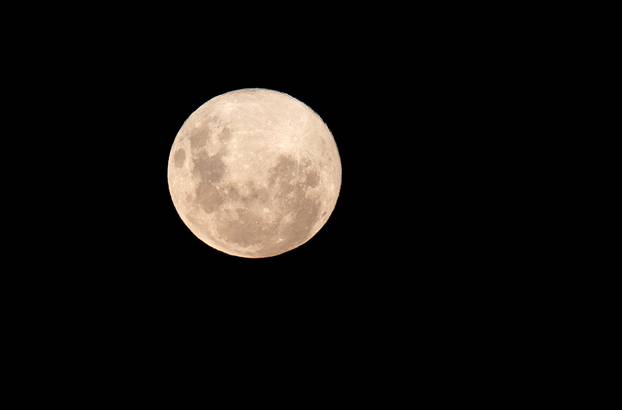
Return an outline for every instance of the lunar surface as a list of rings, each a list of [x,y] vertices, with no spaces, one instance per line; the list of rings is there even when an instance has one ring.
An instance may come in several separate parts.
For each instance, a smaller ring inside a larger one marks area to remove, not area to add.
[[[327,221],[335,206],[341,185],[341,164],[336,144],[328,127],[314,111],[298,100],[284,93],[265,89],[242,89],[217,96],[201,106],[185,121],[174,141],[168,162],[168,182],[173,203],[182,220],[196,236],[211,247],[231,255],[250,258],[260,258],[278,255],[302,245],[315,235]]]

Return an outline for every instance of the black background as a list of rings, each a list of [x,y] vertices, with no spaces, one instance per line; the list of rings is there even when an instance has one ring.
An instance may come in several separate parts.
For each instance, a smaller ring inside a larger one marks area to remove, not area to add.
[[[24,298],[19,312],[32,310],[30,326],[47,339],[72,340],[69,349],[98,352],[99,360],[118,363],[126,359],[154,369],[162,363],[153,358],[159,351],[174,352],[182,360],[201,360],[233,348],[236,360],[265,361],[288,353],[312,367],[338,363],[344,368],[364,370],[369,366],[409,359],[415,344],[420,357],[469,360],[469,349],[493,349],[488,343],[511,336],[505,326],[522,308],[513,302],[530,279],[519,275],[525,253],[539,251],[516,234],[531,204],[507,187],[514,185],[518,151],[525,142],[520,116],[531,114],[518,97],[527,91],[529,67],[515,57],[513,35],[497,35],[506,21],[502,17],[483,27],[454,9],[406,13],[368,10],[335,15],[335,9],[293,10],[295,17],[261,19],[248,10],[244,15],[208,10],[113,12],[53,25],[19,47],[18,85],[27,89],[18,126],[38,127],[28,152],[33,165],[25,177],[37,182],[36,189],[24,188],[25,205],[36,234],[22,232],[18,240],[32,250],[21,259]],[[236,258],[214,250],[195,237],[178,217],[169,195],[166,174],[169,151],[178,130],[191,112],[216,95],[248,86],[284,91],[315,109],[332,131],[341,157],[343,176],[340,196],[332,216],[320,232],[303,246],[277,257],[262,259]]]
[[[586,336],[600,344],[598,321],[614,299],[601,297],[604,282],[586,286],[598,261],[581,247],[598,235],[581,235],[581,224],[599,225],[580,200],[602,204],[575,187],[582,182],[596,192],[596,181],[611,171],[592,177],[586,155],[611,168],[615,162],[600,161],[603,145],[593,152],[581,153],[597,123],[580,111],[596,98],[580,98],[581,87],[611,90],[611,84],[597,85],[601,67],[576,51],[582,47],[594,56],[601,39],[591,40],[582,9],[462,4],[411,5],[294,3],[274,9],[266,4],[147,5],[137,8],[126,5],[25,5],[26,10],[3,9],[1,51],[3,115],[3,259],[0,292],[7,389],[22,400],[69,401],[120,401],[119,396],[178,404],[199,393],[204,403],[224,394],[228,402],[238,399],[343,403],[387,404],[409,402],[487,401],[531,399],[530,391],[564,397],[582,362],[576,352],[594,353],[581,343]],[[214,96],[244,87],[264,87],[286,92],[313,108],[330,127],[339,149],[343,171],[341,194],[330,220],[312,240],[291,252],[268,259],[238,259],[212,249],[193,236],[176,213],[168,193],[166,170],[171,144],[188,114]],[[581,73],[581,63],[596,64],[598,75]],[[558,379],[564,384],[562,395],[552,387]]]
[[[187,10],[177,14],[144,16],[132,13],[55,27],[53,35],[36,37],[36,61],[22,68],[34,86],[30,107],[37,96],[47,108],[38,114],[48,130],[40,142],[39,151],[49,153],[43,178],[59,182],[43,184],[42,196],[56,217],[45,218],[62,237],[40,239],[51,265],[65,266],[64,285],[49,283],[86,300],[117,296],[119,303],[165,309],[184,304],[225,303],[251,311],[274,301],[283,314],[295,314],[288,304],[327,315],[340,307],[374,310],[376,306],[455,297],[464,302],[465,286],[476,291],[490,278],[483,272],[494,268],[505,244],[496,238],[508,220],[498,213],[509,199],[503,190],[509,176],[499,170],[513,159],[510,145],[518,124],[506,121],[508,108],[501,94],[513,92],[521,77],[504,70],[514,62],[500,50],[511,45],[511,38],[496,40],[489,35],[493,28],[481,29],[448,16],[430,21],[390,20],[381,13],[382,26],[362,17],[344,25],[339,18],[311,13],[302,20],[276,19],[270,23],[248,19],[207,25]],[[310,106],[323,118],[334,135],[342,161],[343,183],[336,209],[325,227],[306,245],[278,257],[256,260],[231,257],[210,248],[192,235],[178,217],[169,195],[166,176],[167,157],[176,134],[188,115],[211,97],[244,87],[262,87],[286,92]],[[506,139],[496,137],[503,130]]]

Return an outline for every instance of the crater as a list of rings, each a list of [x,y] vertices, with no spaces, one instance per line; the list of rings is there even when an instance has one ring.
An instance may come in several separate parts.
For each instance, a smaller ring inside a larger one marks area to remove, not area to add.
[[[180,168],[184,166],[186,156],[185,152],[183,149],[179,149],[175,152],[174,157],[174,163],[175,167]]]

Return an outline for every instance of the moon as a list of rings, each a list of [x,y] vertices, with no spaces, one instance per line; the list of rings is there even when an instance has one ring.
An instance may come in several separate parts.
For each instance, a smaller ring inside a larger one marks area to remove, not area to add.
[[[214,97],[194,111],[183,124],[175,139],[170,152],[168,164],[168,185],[173,204],[182,220],[194,235],[211,247],[230,255],[248,258],[261,258],[275,256],[296,248],[310,240],[325,224],[333,211],[339,195],[342,174],[340,157],[334,138],[324,121],[308,106],[288,94],[266,89],[251,88],[233,91]]]

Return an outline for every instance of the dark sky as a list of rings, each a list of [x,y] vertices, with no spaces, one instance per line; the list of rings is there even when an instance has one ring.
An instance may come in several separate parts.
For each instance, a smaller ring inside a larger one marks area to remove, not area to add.
[[[371,43],[371,35],[360,41],[333,42],[329,37],[309,38],[301,45],[269,42],[241,46],[225,43],[219,47],[200,41],[165,44],[157,41],[126,45],[119,37],[110,45],[102,38],[99,50],[66,60],[76,64],[59,68],[47,94],[59,98],[62,115],[53,119],[64,132],[62,143],[70,159],[55,166],[65,184],[62,194],[50,189],[49,195],[59,202],[58,230],[68,233],[61,253],[50,254],[69,269],[69,282],[78,277],[101,295],[124,291],[153,303],[164,297],[181,304],[211,296],[219,300],[249,296],[253,300],[277,297],[291,298],[293,303],[354,304],[376,299],[389,304],[407,300],[413,291],[428,295],[460,289],[466,282],[465,272],[490,263],[489,245],[492,237],[482,238],[481,212],[496,206],[490,190],[482,190],[482,178],[490,178],[480,159],[489,148],[485,127],[491,126],[489,110],[479,108],[481,88],[465,71],[463,57],[447,58],[428,45],[403,40],[394,51],[388,43]],[[323,229],[309,243],[280,257],[258,260],[234,258],[209,248],[191,234],[178,217],[169,196],[166,173],[169,150],[179,128],[190,113],[210,98],[228,91],[248,87],[262,87],[286,92],[309,105],[324,119],[334,135],[342,161],[343,177],[341,192],[335,211]],[[82,275],[96,266],[107,272]]]
[[[270,25],[252,24],[244,31],[184,23],[174,18],[136,21],[122,16],[115,19],[115,29],[101,21],[59,28],[48,38],[39,38],[36,62],[23,68],[49,108],[39,115],[56,131],[45,143],[62,158],[51,167],[63,184],[62,193],[56,188],[45,195],[58,201],[58,228],[71,233],[66,249],[79,248],[80,258],[56,255],[62,262],[85,267],[93,262],[115,271],[132,286],[138,287],[148,278],[157,278],[159,290],[172,287],[199,289],[208,284],[230,285],[246,277],[252,282],[267,275],[274,280],[292,281],[303,290],[355,286],[403,289],[401,281],[424,280],[440,270],[456,270],[463,263],[486,257],[474,243],[481,239],[478,219],[481,212],[495,207],[493,196],[481,201],[481,193],[490,194],[499,181],[485,181],[495,174],[482,164],[503,162],[503,148],[494,156],[486,155],[498,142],[491,138],[504,111],[495,104],[501,86],[495,87],[490,64],[503,64],[494,44],[484,47],[477,29],[467,39],[457,25],[453,31],[441,30],[433,23],[412,26],[402,20],[379,27],[355,19],[350,27],[310,18],[299,26],[289,22]],[[211,98],[228,91],[247,87],[262,87],[286,92],[309,105],[324,119],[334,135],[342,159],[343,183],[337,207],[326,226],[309,243],[281,257],[265,260],[243,260],[224,255],[202,244],[181,224],[169,198],[165,169],[172,141],[187,115]],[[121,274],[129,269],[134,275]]]
[[[12,121],[28,129],[29,163],[35,165],[25,173],[38,186],[22,185],[29,219],[35,226],[34,235],[22,230],[17,240],[31,250],[22,262],[31,272],[18,277],[41,324],[59,321],[49,332],[92,332],[109,328],[108,334],[134,338],[138,351],[155,339],[176,345],[178,338],[194,348],[209,339],[244,350],[244,342],[273,335],[335,346],[354,365],[359,343],[387,338],[393,346],[406,343],[412,330],[429,335],[446,332],[447,337],[427,338],[428,346],[441,345],[473,330],[478,318],[489,317],[482,326],[499,324],[498,307],[515,297],[521,282],[516,274],[530,245],[507,233],[517,230],[526,217],[515,208],[521,197],[506,189],[516,176],[512,165],[520,126],[503,97],[522,88],[521,78],[505,71],[513,62],[503,52],[512,40],[500,39],[446,11],[431,15],[366,11],[325,19],[333,13],[304,13],[307,19],[229,21],[229,14],[194,20],[192,9],[179,14],[113,13],[106,19],[58,24],[15,50],[22,64],[14,66],[23,99],[13,103],[22,113]],[[332,216],[320,232],[306,244],[281,256],[264,259],[239,259],[209,248],[188,231],[175,211],[169,195],[166,174],[169,151],[178,130],[191,111],[218,94],[250,86],[284,91],[312,107],[331,128],[341,156],[343,176],[340,196]],[[227,340],[227,333],[245,335]]]

